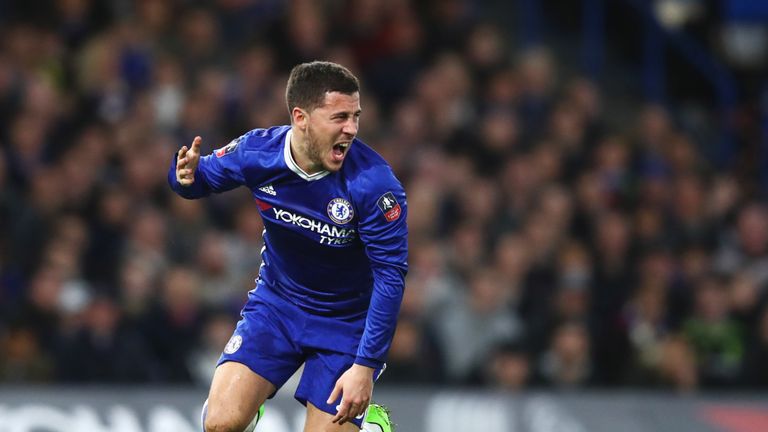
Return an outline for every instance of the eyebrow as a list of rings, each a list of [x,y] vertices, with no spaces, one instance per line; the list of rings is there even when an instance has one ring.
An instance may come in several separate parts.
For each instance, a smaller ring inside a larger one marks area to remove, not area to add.
[[[350,114],[349,111],[336,111],[338,112],[333,112],[330,117],[334,117],[342,115],[348,115]],[[358,109],[351,114],[356,115],[358,115],[362,113],[362,109]]]

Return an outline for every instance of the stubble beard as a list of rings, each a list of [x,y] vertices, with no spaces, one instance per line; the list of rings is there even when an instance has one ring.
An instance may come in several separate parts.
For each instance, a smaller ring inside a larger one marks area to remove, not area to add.
[[[324,166],[322,158],[322,153],[319,145],[317,141],[313,135],[311,126],[308,126],[307,130],[306,143],[306,148],[307,156],[309,160],[314,166],[318,170],[327,170],[327,167]]]

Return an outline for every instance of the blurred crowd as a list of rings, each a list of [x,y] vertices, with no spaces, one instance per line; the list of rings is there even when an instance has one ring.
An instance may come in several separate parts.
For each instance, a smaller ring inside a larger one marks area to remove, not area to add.
[[[599,83],[564,73],[565,65],[544,46],[520,49],[477,2],[454,0],[424,2],[363,0],[318,2],[310,0],[126,1],[52,0],[48,2],[0,2],[0,383],[208,383],[218,356],[229,337],[260,265],[262,222],[247,189],[192,202],[173,195],[165,177],[176,150],[200,134],[206,154],[250,129],[289,122],[283,94],[288,70],[298,62],[324,58],[344,64],[361,77],[363,114],[359,137],[387,158],[408,191],[411,265],[401,315],[382,385],[400,383],[471,385],[502,389],[623,387],[683,390],[768,387],[768,205],[756,195],[757,180],[739,175],[738,166],[721,169],[705,158],[695,131],[684,129],[663,106],[636,104],[632,117],[618,121],[607,106],[625,94],[603,94]]]

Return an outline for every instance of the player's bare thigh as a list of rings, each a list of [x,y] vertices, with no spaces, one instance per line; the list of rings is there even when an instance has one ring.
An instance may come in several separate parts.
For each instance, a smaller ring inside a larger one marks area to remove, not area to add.
[[[222,364],[217,367],[213,377],[208,398],[208,408],[204,427],[206,431],[242,431],[250,422],[256,414],[260,406],[275,390],[275,386],[243,364],[230,361]]]
[[[360,430],[355,424],[348,422],[342,425],[331,422],[334,416],[321,410],[308,402],[307,405],[307,413],[304,432],[359,432]]]

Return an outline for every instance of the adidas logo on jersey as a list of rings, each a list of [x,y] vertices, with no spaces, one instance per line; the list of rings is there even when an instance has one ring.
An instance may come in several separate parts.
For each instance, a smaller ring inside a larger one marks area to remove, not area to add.
[[[267,185],[259,188],[259,190],[273,196],[276,196],[276,192],[272,185],[270,184]]]

